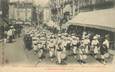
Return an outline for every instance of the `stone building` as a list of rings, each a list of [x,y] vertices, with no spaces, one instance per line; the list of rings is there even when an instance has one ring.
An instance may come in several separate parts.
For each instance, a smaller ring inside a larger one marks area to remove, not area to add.
[[[21,1],[23,2],[15,1],[14,2],[10,2],[9,5],[9,19],[11,22],[12,24],[12,22],[15,23],[22,23],[20,24],[25,23],[26,24],[27,23],[31,24],[32,18],[32,2],[27,2]]]

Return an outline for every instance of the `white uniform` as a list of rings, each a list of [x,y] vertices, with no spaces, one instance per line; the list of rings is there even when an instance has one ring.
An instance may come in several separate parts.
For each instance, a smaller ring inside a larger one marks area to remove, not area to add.
[[[35,51],[36,49],[36,45],[35,45],[37,42],[37,37],[32,37],[32,46]]]
[[[81,45],[79,49],[80,57],[81,61],[82,60],[88,59],[87,58],[86,52],[87,48],[85,48],[85,44],[83,43],[87,43],[83,40],[81,40]]]
[[[68,43],[71,43],[72,42],[72,38],[70,37],[68,37]]]
[[[94,54],[97,54],[99,51],[99,49],[97,45],[99,44],[99,42],[96,38],[94,41],[93,39],[91,44],[93,48]]]
[[[63,48],[62,56],[63,54],[62,59],[65,59],[67,55],[66,56],[67,51],[66,50],[67,42],[65,38],[62,42],[62,50]]]
[[[67,45],[68,43],[71,48],[72,45],[72,38],[71,37],[67,37]]]
[[[79,41],[80,40],[76,37],[74,37],[72,41],[72,45],[73,49],[71,50],[73,50],[73,54],[77,54],[77,45]]]
[[[53,39],[51,39],[48,43],[49,55],[51,57],[53,57],[55,54],[55,44]]]
[[[79,56],[80,61],[81,60],[85,59],[83,57],[83,46],[82,43],[79,49],[78,48]]]
[[[38,43],[38,50],[39,48],[38,52],[38,56],[40,59],[43,55],[43,47],[42,43]]]
[[[59,65],[62,61],[62,48],[61,43],[62,45],[62,41],[59,37],[56,47],[57,55],[56,53],[57,56],[57,58]]]
[[[88,47],[89,49],[88,45],[90,44],[90,40],[87,38],[83,40],[83,43],[85,47],[85,49],[86,55],[89,51]]]
[[[103,45],[105,45],[105,52],[106,52],[103,56],[102,54],[103,58],[108,58],[110,54],[108,52],[109,46],[109,42],[106,38],[105,41],[104,40]]]
[[[9,39],[9,37],[13,35],[13,32],[11,28],[9,31],[8,29],[7,35],[7,39]]]
[[[33,50],[36,51],[38,50],[38,45],[36,44],[33,45]]]
[[[45,49],[46,45],[45,47],[46,43],[46,38],[45,37],[41,37],[40,40],[40,42],[43,44],[41,44],[44,49]]]
[[[106,45],[108,49],[109,47],[109,42],[106,38],[105,41],[104,40],[103,45]]]

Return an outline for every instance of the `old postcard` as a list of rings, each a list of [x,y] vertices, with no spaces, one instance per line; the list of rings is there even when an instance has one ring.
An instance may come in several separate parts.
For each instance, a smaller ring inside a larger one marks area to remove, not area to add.
[[[115,0],[0,0],[0,72],[44,72],[48,71],[57,72],[108,72],[115,72],[114,67],[115,69],[115,14]]]

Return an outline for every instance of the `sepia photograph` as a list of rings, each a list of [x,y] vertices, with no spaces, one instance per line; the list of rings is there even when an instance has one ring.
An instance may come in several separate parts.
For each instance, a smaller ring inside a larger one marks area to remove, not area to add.
[[[93,65],[114,65],[115,63],[115,0],[0,0],[0,67],[7,66],[26,66],[24,67],[33,66],[31,67],[44,66],[69,66],[78,65],[83,66],[88,64],[88,66]]]

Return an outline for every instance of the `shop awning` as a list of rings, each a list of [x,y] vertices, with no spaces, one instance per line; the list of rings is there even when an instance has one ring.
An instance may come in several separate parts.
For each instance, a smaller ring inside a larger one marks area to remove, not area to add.
[[[81,13],[73,18],[73,19],[68,22],[66,26],[71,25],[69,24],[81,26],[94,28],[106,30],[110,31],[115,32],[115,9],[111,8],[113,9],[98,10],[97,11],[85,12]]]

